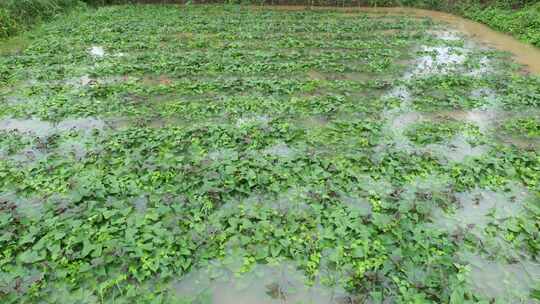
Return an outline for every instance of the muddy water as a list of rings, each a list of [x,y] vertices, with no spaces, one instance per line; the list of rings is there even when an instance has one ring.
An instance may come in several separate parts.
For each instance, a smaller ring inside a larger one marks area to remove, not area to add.
[[[452,27],[468,36],[477,42],[481,43],[499,50],[511,53],[514,57],[515,61],[525,66],[529,72],[536,74],[540,74],[540,49],[528,44],[524,43],[509,35],[494,30],[483,24],[450,14],[436,11],[401,7],[379,8],[362,7],[354,8],[318,7],[313,7],[310,9],[321,10],[337,10],[349,13],[362,12],[367,13],[389,15],[400,15],[418,17],[422,18],[427,17],[437,21],[448,23]],[[309,8],[306,6],[272,6],[272,8],[288,10],[303,10]],[[267,7],[261,8],[255,7],[255,9],[267,9]]]
[[[483,155],[489,151],[489,147],[485,145],[475,146],[471,145],[465,137],[461,136],[456,136],[447,144],[435,144],[427,145],[422,151],[428,152],[433,155],[437,158],[442,162],[446,160],[453,162],[460,162],[464,161],[467,157],[478,157]]]
[[[49,136],[54,133],[54,128],[52,124],[48,122],[37,119],[28,119],[24,120],[18,119],[4,119],[0,121],[0,130],[7,131],[16,131],[22,133],[29,133],[34,135],[37,137],[45,137]]]
[[[98,119],[89,117],[90,118],[85,118],[67,119],[58,123],[56,125],[50,122],[32,118],[33,119],[13,119],[9,118],[0,120],[0,130],[5,131],[16,131],[23,134],[31,134],[37,137],[46,137],[58,132],[79,131],[90,132],[94,130],[99,130],[104,128],[105,126],[104,122]]]
[[[175,292],[178,298],[191,300],[196,303],[229,304],[280,304],[289,303],[332,304],[353,303],[354,299],[340,288],[331,288],[318,285],[308,286],[305,283],[307,279],[302,273],[289,264],[279,265],[256,265],[250,272],[242,274],[229,272],[222,269],[200,269],[189,274],[171,285],[171,289]]]
[[[530,299],[529,295],[536,285],[540,280],[540,264],[525,258],[520,258],[516,261],[512,263],[504,261],[491,260],[474,253],[468,252],[459,253],[459,258],[464,261],[470,268],[469,279],[474,291],[489,298],[505,301],[496,303],[539,303],[540,301]]]
[[[272,146],[263,151],[264,154],[272,155],[274,156],[286,158],[289,157],[293,157],[296,153],[296,151],[284,143],[279,143],[277,144]]]
[[[517,188],[511,192],[507,193],[481,189],[475,189],[469,192],[457,193],[456,196],[460,206],[451,216],[441,210],[435,211],[433,215],[435,225],[452,232],[458,228],[465,228],[474,226],[483,229],[489,223],[496,220],[502,220],[516,216],[523,211],[523,206],[524,200],[527,194],[525,190]]]

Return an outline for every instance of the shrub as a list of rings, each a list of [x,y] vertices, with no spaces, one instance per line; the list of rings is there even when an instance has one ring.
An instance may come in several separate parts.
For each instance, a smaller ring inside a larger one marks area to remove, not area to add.
[[[8,37],[21,30],[26,28],[35,23],[41,21],[46,20],[76,6],[83,5],[79,0],[4,0],[0,2],[0,37]]]
[[[15,32],[17,27],[17,22],[12,18],[10,13],[4,8],[0,8],[0,37],[5,37],[9,36]]]

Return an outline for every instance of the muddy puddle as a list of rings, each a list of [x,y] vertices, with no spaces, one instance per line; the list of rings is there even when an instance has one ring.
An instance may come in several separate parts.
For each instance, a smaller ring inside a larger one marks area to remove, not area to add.
[[[432,216],[434,226],[453,233],[460,229],[470,230],[480,238],[484,238],[483,231],[489,224],[497,224],[509,218],[515,217],[525,210],[524,205],[529,192],[520,185],[511,185],[507,192],[484,189],[476,189],[466,192],[456,193],[457,204],[453,210],[445,211],[441,209],[434,209]]]
[[[308,284],[309,281],[303,273],[295,268],[292,264],[284,263],[280,264],[262,264],[256,265],[249,271],[244,273],[234,272],[220,265],[215,265],[192,272],[176,282],[172,283],[170,288],[177,298],[187,300],[196,303],[227,304],[283,304],[287,303],[296,304],[342,304],[355,303],[355,299],[339,287],[329,287],[316,283]]]
[[[430,115],[432,118],[447,119],[453,119],[474,124],[482,131],[486,131],[494,127],[503,118],[508,117],[512,114],[500,109],[492,108],[487,109],[460,110],[450,111],[439,111]]]
[[[57,155],[69,158],[73,158],[77,161],[84,159],[89,153],[96,150],[95,143],[92,138],[93,133],[97,130],[102,130],[106,127],[105,122],[99,119],[88,117],[90,118],[74,118],[64,120],[58,123],[54,123],[37,119],[6,119],[0,120],[0,131],[13,132],[32,140],[19,150],[10,152],[0,147],[0,159],[9,159],[21,165],[30,165],[35,164],[52,156]]]
[[[540,301],[531,299],[530,295],[540,281],[540,264],[536,261],[523,257],[519,258],[512,262],[495,260],[484,257],[479,254],[465,251],[458,254],[458,258],[464,262],[470,269],[468,279],[474,291],[484,296],[488,299],[492,299],[494,303],[540,303]]]
[[[264,115],[259,115],[251,116],[247,116],[241,117],[237,119],[236,123],[236,127],[241,128],[256,126],[264,126],[262,127],[268,126],[268,123],[272,120],[271,117]]]
[[[19,196],[13,192],[0,192],[0,205],[5,206],[11,206],[16,208],[18,214],[24,217],[31,219],[37,219],[41,216],[44,209],[43,200],[38,198],[26,198]]]
[[[490,147],[486,145],[481,145],[473,146],[467,139],[462,136],[456,136],[446,144],[434,144],[428,145],[421,151],[427,152],[433,155],[441,161],[447,160],[453,162],[460,162],[464,161],[467,157],[479,157],[483,155],[489,151]]]
[[[264,150],[263,153],[264,154],[285,158],[293,157],[297,155],[297,151],[289,146],[285,143],[278,143]]]
[[[87,133],[95,130],[99,130],[105,128],[105,123],[99,119],[88,117],[90,118],[81,118],[67,119],[56,124],[50,122],[32,118],[30,119],[12,119],[12,118],[0,120],[0,131],[14,131],[23,134],[32,135],[41,138],[50,136],[56,133],[63,132],[75,131]]]
[[[455,201],[452,205],[448,206],[449,210],[445,211],[439,207],[432,208],[430,212],[433,223],[429,227],[446,231],[457,239],[463,233],[469,233],[475,236],[482,249],[482,253],[462,249],[456,254],[456,258],[462,265],[466,265],[469,270],[466,275],[468,283],[474,292],[496,303],[539,303],[531,298],[531,293],[540,281],[540,265],[537,261],[517,250],[500,235],[493,236],[486,233],[485,229],[492,225],[499,226],[508,220],[518,216],[527,211],[526,204],[528,203],[529,193],[521,184],[510,184],[505,190],[475,189],[465,192],[455,193]],[[429,191],[440,191],[449,185],[430,186]]]
[[[4,119],[0,121],[0,130],[5,131],[14,131],[19,132],[25,134],[29,134],[33,135],[37,137],[46,137],[52,135],[54,132],[54,127],[50,122],[42,121],[38,119]]]
[[[285,190],[278,194],[273,194],[261,192],[255,192],[246,198],[239,198],[235,201],[228,202],[227,205],[234,206],[238,200],[248,206],[255,207],[262,206],[272,208],[272,209],[281,213],[295,212],[309,209],[311,208],[308,202],[310,192],[316,190],[305,187],[295,186]]]
[[[325,116],[321,116],[313,115],[312,116],[308,116],[297,119],[292,122],[293,123],[305,129],[310,130],[315,130],[322,129],[328,126],[329,122],[329,118]]]
[[[58,84],[66,84],[75,88],[80,88],[89,86],[94,85],[107,85],[119,83],[124,82],[133,81],[137,78],[126,76],[119,76],[97,77],[93,77],[87,74],[77,77],[76,77],[56,82]]]
[[[535,150],[540,148],[540,139],[536,138],[512,137],[514,136],[499,136],[498,139],[503,143],[509,146],[513,146],[517,147],[521,149],[531,150]]]
[[[515,136],[498,132],[502,124],[506,119],[522,115],[519,113],[506,111],[495,106],[483,109],[462,110],[429,112],[419,112],[411,109],[404,100],[404,106],[400,109],[387,110],[382,116],[386,118],[385,130],[394,146],[409,152],[416,151],[427,152],[443,160],[448,160],[454,162],[462,162],[468,157],[479,157],[488,152],[495,142],[510,146],[515,146],[522,149],[533,149],[540,146],[540,140],[537,138],[528,138]],[[406,135],[406,131],[415,124],[428,121],[434,122],[452,120],[470,124],[476,127],[489,143],[481,141],[462,132],[446,139],[444,143],[432,144],[421,147],[414,145]]]

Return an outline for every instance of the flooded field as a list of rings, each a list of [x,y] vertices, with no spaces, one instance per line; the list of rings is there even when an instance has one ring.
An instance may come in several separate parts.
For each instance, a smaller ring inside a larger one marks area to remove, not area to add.
[[[446,14],[410,9],[309,9],[293,7],[191,6],[145,5],[101,8],[77,13],[45,25],[25,35],[26,47],[0,55],[0,303],[181,303],[204,304],[307,303],[316,304],[399,303],[540,303],[540,51],[478,24]]]

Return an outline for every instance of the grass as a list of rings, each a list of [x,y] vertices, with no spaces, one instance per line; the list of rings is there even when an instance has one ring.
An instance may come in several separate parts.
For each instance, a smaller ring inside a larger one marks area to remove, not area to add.
[[[337,295],[345,303],[489,303],[525,303],[538,295],[538,286],[526,273],[537,274],[535,264],[540,249],[539,226],[540,157],[534,119],[518,125],[531,131],[527,140],[507,133],[504,139],[486,112],[505,120],[512,112],[533,117],[539,112],[540,78],[521,74],[507,56],[436,35],[447,27],[428,19],[318,11],[293,12],[252,9],[228,5],[180,7],[150,6],[116,6],[75,12],[28,32],[27,48],[0,55],[0,299],[1,303],[203,303],[209,299],[204,290],[217,292],[216,297],[251,295],[257,299],[292,300],[296,296],[285,278],[270,271],[254,280],[250,275],[273,265],[289,265],[303,275],[298,293],[310,285],[323,294]],[[462,59],[449,64],[437,55],[442,46],[464,54]],[[201,287],[189,279],[198,273],[216,279]],[[232,277],[239,286],[216,285],[218,280]],[[469,74],[487,61],[492,68]],[[428,55],[434,64],[417,69]],[[462,135],[470,141],[481,138],[473,144],[456,141]],[[511,289],[499,278],[510,275]],[[483,207],[500,202],[494,210]]]

